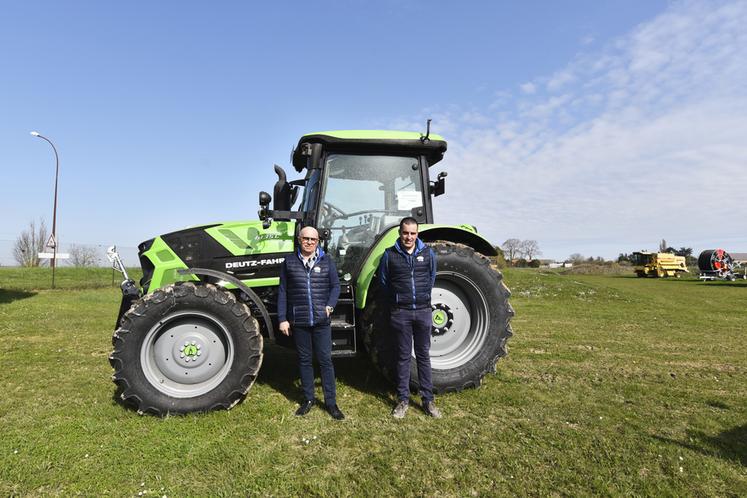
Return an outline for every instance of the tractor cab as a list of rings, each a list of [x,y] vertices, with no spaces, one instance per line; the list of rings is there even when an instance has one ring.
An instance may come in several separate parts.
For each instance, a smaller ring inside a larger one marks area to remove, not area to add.
[[[275,200],[272,211],[268,209],[271,198],[266,192],[260,193],[260,218],[265,223],[275,220],[300,220],[299,227],[310,225],[319,229],[323,249],[334,258],[340,274],[348,280],[355,274],[377,237],[398,224],[403,217],[412,216],[420,223],[433,223],[431,195],[439,195],[445,192],[445,173],[441,173],[435,182],[429,180],[429,167],[439,161],[446,149],[446,142],[439,136],[431,137],[409,132],[349,131],[337,131],[311,134],[302,137],[292,156],[293,165],[298,172],[306,171],[305,179],[288,182],[282,168],[274,166],[279,179],[274,188]],[[299,195],[298,187],[304,187],[297,211],[291,210]]]
[[[631,256],[631,261],[634,266],[643,266],[652,264],[655,258],[655,254],[645,251],[641,251],[637,252],[633,252]]]

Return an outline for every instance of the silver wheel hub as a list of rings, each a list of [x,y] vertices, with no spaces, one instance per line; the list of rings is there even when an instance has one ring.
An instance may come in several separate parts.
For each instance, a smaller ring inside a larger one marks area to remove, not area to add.
[[[430,353],[432,368],[443,370],[460,367],[474,358],[481,350],[485,342],[489,328],[488,306],[485,294],[473,281],[463,274],[452,272],[438,272],[436,282],[432,291],[433,328]]]
[[[203,338],[195,335],[194,338],[187,337],[187,340],[180,347],[178,343],[173,344],[175,350],[178,346],[178,351],[174,351],[174,357],[178,355],[177,362],[186,367],[193,367],[203,363],[207,357],[207,354],[203,355],[202,350],[204,340],[202,340]],[[209,352],[209,349],[204,350]]]
[[[184,398],[198,396],[215,388],[225,377],[230,369],[234,346],[230,335],[220,320],[209,314],[201,311],[182,311],[165,317],[152,327],[145,337],[141,352],[141,363],[145,376],[156,389],[171,396]]]

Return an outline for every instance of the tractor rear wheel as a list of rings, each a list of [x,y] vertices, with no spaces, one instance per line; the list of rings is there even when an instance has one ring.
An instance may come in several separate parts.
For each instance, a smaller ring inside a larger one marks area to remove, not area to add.
[[[147,295],[137,302],[125,314],[113,338],[114,348],[110,361],[115,371],[113,377],[123,401],[134,406],[141,413],[149,412],[162,416],[171,413],[184,413],[217,409],[229,409],[244,397],[255,380],[262,362],[263,343],[258,324],[245,304],[237,302],[235,296],[212,285],[197,285],[191,282],[171,285]]]
[[[514,313],[508,301],[510,292],[502,281],[502,274],[491,268],[489,259],[466,246],[449,242],[440,242],[431,245],[437,257],[437,271],[436,280],[432,293],[432,318],[431,357],[433,386],[436,392],[460,391],[465,388],[479,386],[484,376],[489,372],[495,371],[497,359],[507,354],[506,343],[512,333],[509,322]],[[384,375],[391,379],[395,379],[395,340],[389,326],[385,297],[380,288],[374,288],[363,314],[366,344],[373,362]],[[411,384],[415,390],[418,386],[416,363],[413,355],[411,366]]]

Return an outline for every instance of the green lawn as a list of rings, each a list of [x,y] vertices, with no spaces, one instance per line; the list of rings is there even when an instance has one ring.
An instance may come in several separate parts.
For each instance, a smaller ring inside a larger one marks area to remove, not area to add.
[[[509,355],[479,389],[437,398],[446,418],[433,421],[412,408],[403,422],[389,418],[393,398],[388,385],[364,359],[336,360],[339,403],[348,418],[339,424],[317,409],[301,420],[293,416],[299,394],[293,352],[267,346],[262,372],[245,401],[230,411],[161,419],[137,414],[115,402],[109,361],[112,327],[119,304],[119,289],[111,287],[111,271],[59,269],[57,290],[49,289],[49,269],[35,271],[1,268],[0,285],[0,495],[173,496],[282,495],[588,495],[743,496],[747,494],[747,290],[745,283],[703,283],[693,279],[639,279],[628,276],[565,275],[532,270],[506,271],[516,314]]]

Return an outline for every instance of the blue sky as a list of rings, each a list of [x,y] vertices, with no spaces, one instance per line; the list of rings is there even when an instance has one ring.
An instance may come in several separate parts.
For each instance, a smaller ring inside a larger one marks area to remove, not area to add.
[[[291,148],[303,133],[328,129],[423,129],[426,118],[433,118],[433,130],[449,140],[447,158],[435,168],[449,172],[446,195],[435,199],[438,222],[474,224],[497,245],[507,238],[537,239],[545,257],[562,259],[573,253],[609,257],[643,248],[654,249],[662,237],[674,245],[747,252],[744,193],[747,189],[747,8],[746,2],[657,1],[487,2],[352,1],[336,2],[4,2],[0,23],[0,241],[12,241],[31,219],[45,218],[51,226],[54,162],[50,146],[28,134],[35,129],[54,141],[61,155],[58,234],[63,243],[134,245],[154,235],[197,223],[256,218],[258,190],[272,190],[274,162],[287,167]],[[12,264],[8,254],[0,254],[0,264]]]

